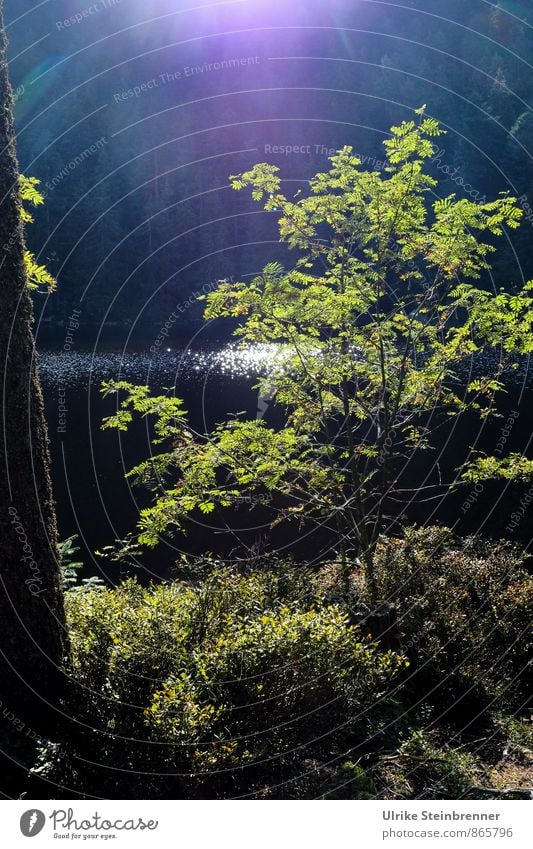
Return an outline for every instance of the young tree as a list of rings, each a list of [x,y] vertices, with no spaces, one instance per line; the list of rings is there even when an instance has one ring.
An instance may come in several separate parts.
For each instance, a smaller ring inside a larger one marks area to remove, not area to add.
[[[274,394],[287,413],[285,426],[276,430],[262,421],[233,420],[217,427],[211,435],[198,436],[187,427],[182,406],[176,398],[151,398],[147,388],[110,382],[104,392],[126,391],[126,397],[105,425],[126,428],[133,410],[156,416],[158,437],[170,440],[170,450],[142,464],[131,473],[156,491],[155,504],[141,513],[139,541],[152,545],[169,526],[180,525],[191,511],[230,507],[237,492],[276,494],[277,521],[288,519],[326,524],[336,533],[339,553],[345,564],[357,553],[365,565],[370,592],[374,593],[373,554],[379,538],[393,514],[391,500],[401,498],[396,481],[407,456],[430,448],[436,414],[453,415],[468,409],[489,416],[495,393],[503,387],[504,370],[518,354],[531,352],[532,283],[515,294],[503,291],[493,295],[476,284],[494,248],[489,240],[501,235],[504,227],[517,228],[521,215],[514,199],[505,195],[485,204],[455,197],[430,198],[437,184],[425,167],[436,151],[432,140],[442,133],[438,123],[419,110],[417,119],[393,128],[385,144],[387,164],[384,172],[366,171],[348,146],[331,158],[331,169],[312,178],[307,192],[290,200],[283,194],[277,167],[261,163],[232,182],[236,191],[251,187],[252,197],[278,216],[280,238],[300,253],[292,270],[271,262],[251,283],[226,282],[208,296],[207,317],[230,316],[240,323],[235,333],[247,344],[266,343],[280,346],[276,366],[259,384],[263,395]],[[485,377],[459,378],[461,364],[490,347],[504,351],[497,372]],[[515,456],[502,462],[491,458],[490,474],[524,474],[533,464]],[[458,470],[458,479],[487,471],[490,465],[485,458]]]
[[[0,393],[1,410],[0,449],[2,468],[0,487],[0,537],[3,545],[0,563],[0,619],[2,634],[0,645],[0,676],[3,708],[15,717],[10,727],[14,736],[18,733],[14,723],[24,723],[42,735],[53,726],[63,684],[62,666],[67,648],[64,612],[58,564],[56,522],[50,482],[48,444],[32,329],[32,307],[29,292],[30,285],[50,282],[24,245],[21,190],[31,204],[35,183],[20,181],[16,156],[12,112],[12,93],[7,74],[6,39],[0,2],[0,359],[2,374]]]

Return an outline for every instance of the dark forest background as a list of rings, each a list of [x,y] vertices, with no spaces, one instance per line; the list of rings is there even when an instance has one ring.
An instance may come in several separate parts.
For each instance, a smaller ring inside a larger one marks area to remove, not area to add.
[[[277,0],[224,3],[191,10],[194,1],[101,0],[82,22],[64,26],[63,21],[91,5],[80,0],[57,0],[38,6],[28,0],[6,0],[21,171],[40,178],[47,201],[29,235],[32,249],[59,279],[58,293],[37,299],[40,329],[63,324],[74,309],[79,309],[84,327],[112,323],[151,331],[191,295],[218,278],[254,274],[270,259],[285,257],[276,243],[275,227],[249,198],[228,189],[228,175],[243,171],[259,160],[274,162],[295,185],[328,165],[325,150],[349,144],[368,161],[382,159],[382,142],[390,125],[408,119],[421,103],[448,129],[433,169],[442,181],[439,191],[495,196],[501,191],[533,198],[533,120],[530,104],[533,79],[531,36],[533,9],[530,0],[504,0],[497,5],[481,0],[405,0],[401,2]],[[511,285],[533,276],[533,258],[528,250],[531,223],[526,222],[498,256],[493,272],[495,285]],[[202,316],[199,304],[179,315],[178,331],[193,328]],[[302,146],[303,153],[274,154],[273,146]]]

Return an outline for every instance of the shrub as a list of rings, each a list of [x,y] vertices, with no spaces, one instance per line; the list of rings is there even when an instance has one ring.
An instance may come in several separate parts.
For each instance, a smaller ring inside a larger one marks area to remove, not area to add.
[[[447,744],[437,735],[414,729],[408,738],[402,745],[394,756],[388,759],[384,758],[375,771],[377,783],[380,787],[381,795],[387,798],[418,799],[459,799],[479,780],[483,773],[479,760],[469,752],[456,749]]]
[[[323,782],[335,782],[334,767],[322,768],[325,763],[345,763],[342,752],[365,743],[385,720],[392,682],[405,661],[393,652],[382,652],[347,621],[346,613],[340,605],[322,603],[309,589],[303,602],[298,580],[287,566],[240,576],[229,568],[219,567],[198,583],[178,582],[144,588],[132,579],[113,590],[91,587],[66,593],[66,606],[72,641],[74,690],[69,708],[86,728],[62,764],[50,763],[40,772],[86,794],[112,796],[220,797],[254,795],[291,798],[318,794]]]
[[[376,553],[376,579],[380,596],[397,607],[403,645],[412,663],[411,694],[416,701],[423,699],[450,711],[457,707],[460,721],[473,718],[488,705],[519,710],[524,706],[530,694],[530,678],[533,642],[530,627],[533,610],[533,583],[519,551],[508,542],[484,541],[475,537],[459,540],[446,528],[409,530],[403,539],[383,539]]]

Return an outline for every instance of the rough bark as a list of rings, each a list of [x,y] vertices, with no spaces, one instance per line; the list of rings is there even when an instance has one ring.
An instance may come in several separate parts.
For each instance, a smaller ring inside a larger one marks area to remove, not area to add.
[[[21,222],[17,164],[12,113],[12,93],[8,78],[2,0],[0,0],[0,675],[1,723],[4,734],[27,735],[29,729],[41,735],[51,734],[60,720],[59,704],[64,684],[63,662],[68,648],[57,552],[57,532],[49,469],[48,441],[32,331],[33,309],[26,285],[23,226]]]

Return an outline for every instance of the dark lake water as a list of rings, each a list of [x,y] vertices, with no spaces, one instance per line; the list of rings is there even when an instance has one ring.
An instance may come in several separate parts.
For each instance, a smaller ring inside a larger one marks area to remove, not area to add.
[[[194,428],[205,433],[231,413],[243,411],[253,419],[260,411],[270,423],[281,422],[281,413],[273,404],[264,409],[253,387],[258,375],[267,371],[276,350],[262,345],[243,351],[233,345],[213,343],[199,350],[176,346],[151,355],[147,350],[92,350],[62,351],[40,346],[40,365],[52,451],[53,479],[62,539],[76,533],[88,574],[103,574],[114,582],[121,577],[118,566],[94,553],[134,529],[139,508],[149,503],[147,494],[125,481],[125,472],[151,452],[147,423],[137,422],[127,434],[101,430],[101,419],[112,411],[116,402],[100,397],[100,386],[103,379],[119,378],[150,385],[156,391],[174,387],[175,394],[184,399]],[[532,509],[524,502],[529,486],[490,484],[478,495],[471,488],[451,494],[445,484],[471,448],[494,453],[505,431],[505,451],[521,451],[532,457],[532,390],[528,364],[524,362],[509,382],[503,405],[504,417],[480,426],[478,420],[465,414],[440,422],[437,449],[407,463],[402,474],[406,502],[398,507],[411,521],[447,523],[462,533],[477,531],[490,536],[508,536],[530,543]],[[222,557],[244,556],[247,547],[254,546],[256,550],[276,550],[309,560],[326,556],[331,541],[323,530],[300,534],[281,529],[271,533],[268,528],[270,513],[262,507],[250,511],[245,503],[231,512],[192,524],[189,533],[162,542],[156,550],[145,553],[137,567],[143,575],[165,579],[182,551],[190,553],[212,552]],[[514,511],[526,507],[517,528],[507,529]],[[425,482],[437,487],[421,495],[420,487]]]

